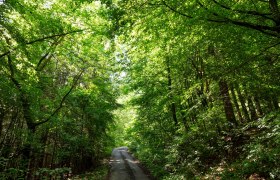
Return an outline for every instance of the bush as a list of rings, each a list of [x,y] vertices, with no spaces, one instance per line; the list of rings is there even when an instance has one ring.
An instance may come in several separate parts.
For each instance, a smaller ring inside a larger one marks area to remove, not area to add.
[[[13,180],[23,180],[24,178],[25,171],[21,169],[15,168],[9,168],[0,173],[0,179],[3,180],[9,179],[10,180],[10,179]]]
[[[248,125],[255,127],[257,131],[250,135],[250,143],[245,144],[243,147],[243,152],[240,158],[233,163],[229,168],[234,169],[234,172],[225,171],[223,174],[224,179],[226,179],[230,176],[236,176],[240,177],[247,178],[253,175],[259,176],[268,179],[280,179],[280,119],[278,115],[278,117],[272,114]]]
[[[36,171],[35,174],[36,177],[43,180],[44,179],[64,179],[64,178],[69,176],[70,174],[71,176],[71,168],[64,167],[62,168],[57,168],[53,169],[45,168],[41,168]]]

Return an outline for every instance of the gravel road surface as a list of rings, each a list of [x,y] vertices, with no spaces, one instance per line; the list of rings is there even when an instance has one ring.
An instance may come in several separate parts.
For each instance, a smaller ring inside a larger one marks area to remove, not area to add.
[[[126,147],[118,147],[120,148],[115,148],[112,153],[112,156],[110,162],[110,167],[111,165],[109,180],[150,180],[150,178],[143,171],[139,166],[139,162],[132,157],[128,152],[128,148]]]

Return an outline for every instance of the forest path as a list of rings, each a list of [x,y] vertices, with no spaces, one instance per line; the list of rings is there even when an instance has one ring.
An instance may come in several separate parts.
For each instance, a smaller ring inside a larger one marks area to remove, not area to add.
[[[112,156],[110,162],[111,169],[110,170],[109,180],[150,180],[150,179],[139,166],[139,162],[132,157],[128,152],[128,148],[126,147],[118,147],[120,148],[115,148],[112,152]]]

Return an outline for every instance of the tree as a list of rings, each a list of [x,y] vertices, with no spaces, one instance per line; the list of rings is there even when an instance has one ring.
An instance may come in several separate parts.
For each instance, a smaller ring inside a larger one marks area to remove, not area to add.
[[[1,128],[1,155],[7,163],[1,170],[5,179],[10,177],[9,169],[14,168],[18,171],[14,178],[24,177],[33,180],[37,174],[43,172],[42,168],[62,168],[68,165],[75,173],[97,165],[105,153],[105,149],[111,145],[106,132],[113,121],[112,112],[116,107],[114,91],[110,78],[111,64],[110,60],[111,52],[105,45],[109,40],[107,37],[110,26],[106,18],[106,7],[99,1],[88,2],[84,1],[68,1],[60,0],[51,2],[41,1],[6,1],[0,4],[1,10],[0,28],[1,32],[1,50],[0,54],[1,92]],[[74,133],[67,132],[71,126],[75,132],[82,132],[79,137]],[[88,164],[82,166],[84,159],[90,159]],[[89,146],[85,150],[79,151],[84,146]],[[74,151],[68,148],[73,145]],[[79,118],[74,112],[81,114]],[[25,175],[19,174],[23,171]],[[64,134],[66,138],[61,138]],[[65,158],[69,158],[68,162]],[[50,175],[52,170],[49,170]]]
[[[118,39],[127,49],[127,56],[129,60],[130,68],[127,73],[127,81],[131,83],[131,90],[136,93],[134,103],[138,110],[138,116],[128,134],[136,134],[137,138],[131,142],[131,146],[135,148],[136,153],[153,169],[155,173],[159,173],[158,168],[163,166],[163,164],[176,166],[182,163],[182,169],[188,169],[190,176],[185,178],[193,178],[195,172],[209,168],[219,156],[215,151],[224,151],[229,159],[237,157],[236,149],[240,148],[243,136],[238,133],[240,129],[248,127],[248,123],[257,123],[258,114],[270,114],[277,109],[279,102],[279,95],[275,94],[274,99],[268,97],[279,91],[279,79],[276,73],[279,69],[279,29],[277,25],[279,12],[277,1],[223,2],[214,0],[208,1],[155,1],[119,1],[118,6],[123,12],[120,22],[124,25],[120,29],[124,35],[119,35]],[[178,122],[178,126],[174,128],[171,122]],[[219,138],[226,139],[220,143]],[[152,163],[147,159],[153,159]]]

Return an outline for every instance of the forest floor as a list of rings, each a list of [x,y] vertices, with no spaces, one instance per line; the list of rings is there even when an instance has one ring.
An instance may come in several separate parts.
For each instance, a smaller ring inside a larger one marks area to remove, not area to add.
[[[110,168],[111,166],[110,173],[108,179],[111,180],[121,180],[119,179],[126,180],[151,180],[153,179],[146,170],[142,168],[138,160],[136,160],[133,156],[129,154],[128,149],[127,147],[118,147],[120,148],[115,148],[112,153],[112,156],[110,162]]]

